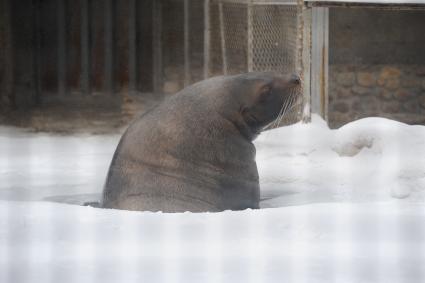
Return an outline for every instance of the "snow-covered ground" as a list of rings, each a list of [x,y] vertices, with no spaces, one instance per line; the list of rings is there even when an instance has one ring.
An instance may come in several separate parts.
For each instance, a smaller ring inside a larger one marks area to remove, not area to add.
[[[311,124],[299,124],[266,132],[256,140],[258,165],[261,182],[262,197],[261,210],[249,210],[236,212],[171,214],[109,210],[72,205],[98,199],[112,154],[119,139],[118,135],[88,135],[64,136],[26,132],[17,128],[0,127],[0,282],[345,282],[425,282],[425,126],[411,126],[385,119],[367,118],[349,124],[337,130],[330,130],[322,120],[315,116]]]

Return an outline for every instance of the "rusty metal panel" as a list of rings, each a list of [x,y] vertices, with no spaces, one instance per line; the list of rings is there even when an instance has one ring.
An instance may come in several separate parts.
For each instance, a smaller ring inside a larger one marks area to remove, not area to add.
[[[13,34],[12,29],[12,18],[11,14],[12,9],[10,1],[1,1],[0,18],[1,24],[3,25],[3,29],[0,29],[1,34],[0,35],[1,38],[0,43],[1,53],[0,53],[2,65],[1,63],[0,68],[0,106],[4,107],[8,107],[15,108],[15,98],[14,83],[15,79],[14,77],[15,73],[14,58]]]
[[[57,41],[58,43],[57,22],[58,18],[56,12],[58,3],[55,1],[41,1],[40,24],[43,31],[41,34],[41,76],[43,92],[43,96],[50,95],[50,94],[55,95],[57,91],[58,83],[58,63]]]
[[[80,37],[81,67],[81,72],[80,77],[81,81],[80,84],[80,88],[82,93],[88,95],[91,91],[91,63],[90,65],[91,60],[90,37],[90,9],[89,0],[81,0],[81,14]]]
[[[63,0],[59,0],[58,3],[57,13],[58,21],[57,20],[58,28],[57,30],[58,34],[58,90],[58,94],[62,96],[66,94],[67,90],[67,72],[66,68],[67,64],[67,33],[67,23],[66,19],[67,1]]]
[[[263,4],[272,5],[276,4],[277,5],[284,5],[286,4],[295,5],[297,4],[297,0],[212,0],[214,1],[226,3],[243,4],[261,5]]]
[[[66,66],[67,80],[67,88],[73,93],[80,90],[80,85],[81,59],[81,27],[81,10],[80,8],[81,4],[81,0],[75,0],[72,4],[68,2],[69,3],[66,12],[67,29],[66,36],[67,50],[67,62]]]
[[[128,87],[131,92],[136,91],[137,70],[136,66],[137,64],[136,49],[137,45],[136,36],[136,30],[137,24],[136,18],[137,4],[136,0],[128,0],[128,23],[127,27],[128,27],[127,31],[128,35],[128,54],[127,58],[128,66]],[[120,18],[117,23],[125,20]]]
[[[94,0],[89,3],[91,3],[91,19],[90,17],[91,25],[91,52],[92,56],[91,67],[92,74],[91,72],[92,91],[97,92],[103,91],[103,84],[105,72],[104,73],[105,67],[105,24],[105,1],[101,0]]]
[[[154,0],[152,10],[153,18],[153,39],[152,43],[153,47],[153,89],[154,93],[158,93],[162,92],[162,78],[163,74],[162,63],[163,61],[162,54],[162,1],[161,0]]]
[[[5,45],[3,54],[10,54],[2,63],[0,70],[2,74],[2,101],[8,100],[7,104],[11,107],[15,104],[19,107],[30,107],[38,103],[69,103],[71,99],[93,101],[98,99],[90,96],[95,93],[103,96],[127,90],[131,79],[132,90],[138,93],[152,91],[153,27],[156,31],[156,39],[161,39],[161,24],[153,26],[152,6],[160,1],[114,0],[32,0],[8,1],[11,7],[3,6],[1,12],[7,11],[3,21],[10,21],[10,25],[3,25],[10,28],[10,39],[3,35],[9,45]],[[193,39],[187,33],[186,40],[187,54],[192,55]],[[186,64],[187,84],[194,76],[192,70],[192,63]],[[187,16],[185,23],[196,31],[200,26],[193,27],[192,18]],[[193,14],[193,5],[188,5],[185,12],[188,16]],[[162,71],[158,71],[157,81],[161,81]],[[155,57],[162,56],[160,47]],[[175,13],[183,14],[183,8]],[[198,2],[186,0],[188,4]],[[1,71],[7,67],[9,72]],[[105,100],[104,96],[97,100]],[[163,66],[158,64],[158,70]]]
[[[33,27],[32,34],[32,40],[33,44],[32,55],[33,75],[32,79],[33,95],[33,101],[36,105],[40,103],[41,93],[41,40],[40,17],[40,0],[32,0],[32,13],[33,11],[32,20]]]
[[[104,75],[102,85],[103,92],[106,94],[112,94],[114,91],[114,44],[114,38],[115,10],[115,0],[105,0],[104,19],[104,30],[105,28],[104,34],[105,38],[104,39]]]
[[[210,55],[211,38],[210,17],[210,0],[204,0],[204,46],[203,71],[203,75],[204,79],[207,79],[210,75],[211,58]]]
[[[191,81],[190,64],[190,26],[189,22],[190,16],[190,6],[189,0],[184,0],[183,4],[184,8],[184,40],[184,86],[188,86],[189,85]]]

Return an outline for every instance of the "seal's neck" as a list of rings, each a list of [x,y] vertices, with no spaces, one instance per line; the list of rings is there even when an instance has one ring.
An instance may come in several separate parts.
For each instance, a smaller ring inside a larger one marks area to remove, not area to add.
[[[237,129],[244,139],[245,139],[250,142],[252,142],[259,134],[259,132],[253,131],[251,127],[246,123],[241,115],[233,115],[236,117],[223,117],[227,120]]]

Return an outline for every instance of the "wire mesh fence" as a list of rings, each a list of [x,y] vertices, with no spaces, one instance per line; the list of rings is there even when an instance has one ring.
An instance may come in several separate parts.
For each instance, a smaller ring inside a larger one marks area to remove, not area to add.
[[[300,28],[297,3],[293,1],[269,1],[215,0],[210,3],[210,20],[211,28],[210,32],[211,44],[209,48],[211,59],[210,73],[214,75],[221,74],[235,74],[254,71],[270,71],[280,73],[294,73],[300,69],[298,57],[299,42],[298,35]],[[300,120],[302,108],[301,99],[295,108],[290,109],[280,125],[290,124]]]

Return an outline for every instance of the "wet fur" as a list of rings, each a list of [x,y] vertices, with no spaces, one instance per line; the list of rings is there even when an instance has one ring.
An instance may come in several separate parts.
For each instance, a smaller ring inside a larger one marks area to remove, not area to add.
[[[238,210],[259,207],[259,179],[255,159],[255,148],[252,141],[263,127],[260,122],[265,122],[255,116],[256,112],[248,113],[255,110],[255,103],[244,104],[248,100],[247,95],[256,87],[273,82],[273,78],[270,74],[258,73],[229,77],[217,77],[195,84],[172,96],[158,106],[134,121],[123,135],[117,148],[110,166],[103,194],[102,207],[109,208],[172,212],[190,211],[194,212],[232,210]],[[279,110],[274,119],[283,113],[279,105]]]

